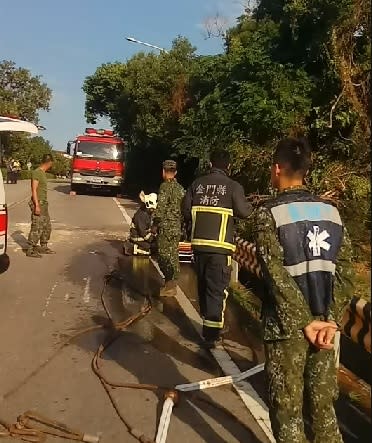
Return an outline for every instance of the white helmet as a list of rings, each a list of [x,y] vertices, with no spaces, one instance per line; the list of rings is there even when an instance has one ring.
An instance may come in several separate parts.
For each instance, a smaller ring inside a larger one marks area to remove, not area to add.
[[[141,190],[140,197],[141,201],[144,203],[147,209],[156,209],[157,205],[157,194],[155,193],[151,193],[147,195],[142,191]]]

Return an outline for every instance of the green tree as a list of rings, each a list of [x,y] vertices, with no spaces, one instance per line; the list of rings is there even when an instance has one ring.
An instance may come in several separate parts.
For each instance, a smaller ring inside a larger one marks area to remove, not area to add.
[[[139,53],[126,63],[119,63],[105,64],[99,67],[93,75],[88,77],[84,82],[83,89],[86,94],[86,115],[88,122],[95,123],[97,116],[108,116],[116,128],[133,146],[139,144],[150,146],[155,142],[163,144],[173,140],[175,132],[177,132],[177,121],[185,106],[184,93],[187,86],[189,68],[194,58],[194,49],[186,39],[179,38],[174,41],[171,51],[160,55]]]
[[[65,157],[62,153],[54,151],[53,154],[53,165],[50,172],[55,175],[58,176],[67,176],[70,170],[71,164],[71,160]]]
[[[311,96],[313,112],[308,120],[308,130],[313,146],[329,159],[351,159],[360,163],[368,162],[370,127],[369,87],[370,83],[370,49],[371,21],[370,4],[365,0],[295,0],[279,1],[261,0],[253,14],[254,18],[260,22],[269,20],[275,23],[280,31],[273,43],[271,54],[271,58],[282,63],[290,63],[297,67],[303,68],[314,81],[314,86]]]
[[[17,67],[13,61],[4,61],[0,62],[0,115],[5,115],[10,114],[34,123],[38,123],[38,112],[41,110],[49,110],[49,105],[51,97],[51,91],[46,84],[42,82],[40,76],[33,76],[30,71],[24,68]]]
[[[315,168],[311,177],[314,183],[322,183],[322,190],[328,193],[327,182],[323,177],[332,162],[341,161],[350,175],[356,167],[359,172],[366,171],[370,162],[368,156],[370,110],[368,96],[370,76],[368,68],[370,60],[370,16],[367,0],[258,0],[253,8],[247,8],[236,24],[226,32],[224,53],[213,56],[194,56],[194,50],[187,41],[179,38],[175,41],[169,54],[138,54],[127,62],[100,66],[93,76],[87,78],[83,88],[87,95],[86,107],[87,117],[91,120],[100,115],[108,116],[117,129],[129,142],[131,161],[145,170],[147,162],[152,169],[156,160],[165,155],[184,156],[207,160],[210,149],[221,145],[234,153],[233,170],[246,185],[248,191],[267,192],[267,167],[268,154],[278,138],[288,135],[308,135],[315,152]],[[252,173],[252,167],[257,167],[262,172]],[[336,196],[343,198],[347,194],[343,191]]]
[[[190,69],[195,60],[194,49],[186,39],[178,38],[173,42],[173,46],[169,53],[161,53],[160,55],[139,53],[126,63],[111,63],[100,66],[92,76],[87,77],[82,88],[86,94],[86,118],[91,123],[95,123],[97,117],[102,116],[108,117],[115,128],[126,141],[129,147],[128,164],[128,180],[157,183],[160,178],[160,166],[163,159],[172,154],[172,143],[179,134],[179,119],[186,105],[186,95]]]
[[[228,148],[237,141],[251,146],[263,147],[277,138],[292,131],[304,129],[305,121],[311,110],[311,101],[309,97],[313,84],[303,69],[295,68],[291,65],[284,65],[274,61],[270,57],[268,41],[277,35],[277,28],[270,23],[256,23],[250,30],[249,44],[245,46],[241,41],[230,34],[227,53],[216,58],[203,60],[199,65],[196,77],[191,80],[191,99],[193,104],[181,118],[184,137],[176,141],[177,146],[184,151],[193,152],[194,142],[196,148],[195,153],[208,150],[219,144]]]
[[[29,161],[31,161],[33,167],[38,167],[44,154],[52,154],[52,147],[49,141],[40,136],[30,137],[26,135],[14,133],[15,134],[9,134],[7,138],[7,147],[5,154],[7,158],[12,157],[19,160],[24,169]]]

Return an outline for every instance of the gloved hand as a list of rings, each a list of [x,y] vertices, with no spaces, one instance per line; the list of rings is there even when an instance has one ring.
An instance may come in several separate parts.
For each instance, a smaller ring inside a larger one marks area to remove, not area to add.
[[[152,234],[152,235],[156,236],[158,232],[158,228],[157,225],[152,225],[150,230]]]

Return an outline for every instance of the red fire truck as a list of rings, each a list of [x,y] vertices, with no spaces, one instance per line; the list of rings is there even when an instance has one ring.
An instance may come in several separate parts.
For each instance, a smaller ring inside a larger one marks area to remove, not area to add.
[[[122,139],[114,135],[113,131],[109,130],[98,130],[91,128],[87,128],[84,135],[77,136],[73,141],[69,141],[67,147],[67,153],[72,156],[71,175],[71,191],[80,191],[86,188],[104,188],[119,192],[124,180],[125,164],[125,144]]]

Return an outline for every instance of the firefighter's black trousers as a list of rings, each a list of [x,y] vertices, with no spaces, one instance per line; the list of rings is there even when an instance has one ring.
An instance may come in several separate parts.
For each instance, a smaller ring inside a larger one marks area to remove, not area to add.
[[[224,325],[224,317],[226,304],[228,293],[227,289],[229,285],[231,276],[231,257],[226,255],[214,253],[202,253],[194,252],[196,270],[197,276],[200,313],[203,318],[203,335],[204,339],[210,341],[217,340]]]

